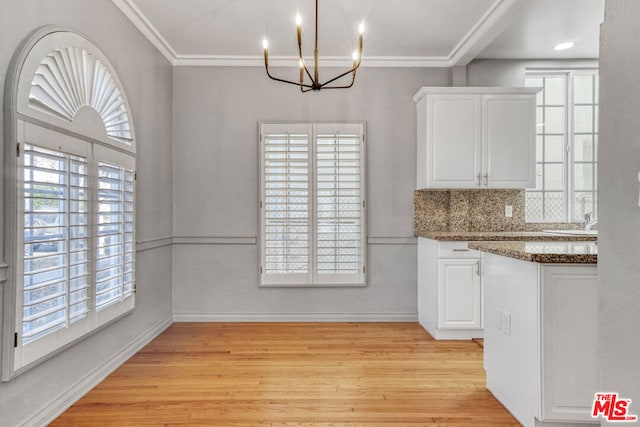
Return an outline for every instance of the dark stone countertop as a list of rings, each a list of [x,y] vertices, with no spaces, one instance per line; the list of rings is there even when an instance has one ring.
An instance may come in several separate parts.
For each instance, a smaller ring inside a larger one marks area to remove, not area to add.
[[[546,263],[597,264],[597,242],[573,241],[485,241],[483,242],[470,242],[468,246],[472,249],[480,251],[532,262],[541,263]]]

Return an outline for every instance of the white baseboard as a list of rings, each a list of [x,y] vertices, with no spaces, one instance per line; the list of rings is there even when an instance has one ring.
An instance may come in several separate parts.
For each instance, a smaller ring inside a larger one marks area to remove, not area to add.
[[[179,322],[417,322],[417,313],[174,313],[174,321]]]
[[[18,425],[22,426],[43,426],[48,424],[54,420],[83,396],[97,385],[104,379],[161,333],[173,323],[173,316],[170,315],[158,322],[134,340],[129,343],[117,354],[90,373],[85,376],[62,394],[46,404],[33,415]]]

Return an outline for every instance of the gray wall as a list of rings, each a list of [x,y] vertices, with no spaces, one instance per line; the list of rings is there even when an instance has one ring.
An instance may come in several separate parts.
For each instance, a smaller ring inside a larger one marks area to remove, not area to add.
[[[97,44],[111,61],[123,84],[130,103],[137,136],[138,156],[137,238],[140,242],[172,234],[172,166],[171,126],[172,120],[172,68],[168,63],[109,0],[32,0],[28,1],[2,0],[0,11],[0,90],[4,90],[4,82],[11,57],[25,36],[40,26],[55,24],[69,27],[85,34]],[[7,383],[0,383],[0,426],[13,426],[44,407],[118,353],[130,343],[171,314],[172,249],[170,245],[138,253],[137,263],[138,293],[134,313]],[[4,135],[3,124],[0,120],[0,135]]]
[[[599,308],[600,388],[604,391],[618,391],[623,397],[632,399],[631,412],[640,416],[640,262],[640,245],[640,210],[638,206],[640,159],[640,86],[638,75],[640,68],[640,51],[637,44],[640,39],[640,3],[636,0],[606,0],[605,21],[601,28],[600,63],[600,106],[599,193],[599,288]]]
[[[524,86],[525,82],[525,73],[528,68],[543,69],[577,69],[584,68],[589,69],[598,68],[598,61],[593,59],[575,60],[531,60],[509,59],[478,59],[471,62],[467,67],[467,86],[504,86],[511,87]]]
[[[413,191],[415,187],[416,117],[415,105],[411,98],[421,86],[450,86],[449,69],[361,69],[352,89],[302,94],[294,87],[270,81],[262,68],[207,68],[177,67],[174,72],[174,234],[178,236],[201,237],[258,237],[258,144],[257,129],[259,121],[366,121],[368,136],[368,236],[373,237],[391,237],[390,244],[370,244],[368,248],[368,286],[364,288],[284,289],[258,289],[258,244],[183,244],[174,246],[174,310],[178,319],[252,319],[277,314],[280,318],[303,313],[343,319],[350,315],[357,319],[372,318],[389,319],[393,317],[411,319],[416,317],[416,245],[413,236]],[[286,72],[276,68],[274,73]],[[322,69],[329,76],[331,70]]]

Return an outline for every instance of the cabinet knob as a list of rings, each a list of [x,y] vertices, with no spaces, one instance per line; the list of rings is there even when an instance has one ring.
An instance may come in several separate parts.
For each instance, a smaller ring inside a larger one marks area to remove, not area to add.
[[[476,183],[479,187],[481,184],[481,174],[478,174],[476,178]],[[639,175],[640,177],[640,174]]]
[[[488,173],[484,174],[484,185],[487,186],[488,186]]]

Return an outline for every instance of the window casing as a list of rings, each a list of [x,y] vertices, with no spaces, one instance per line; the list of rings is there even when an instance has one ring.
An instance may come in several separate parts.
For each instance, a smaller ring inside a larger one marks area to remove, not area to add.
[[[260,225],[261,233],[260,286],[364,286],[366,270],[366,206],[364,124],[260,124]]]
[[[82,35],[56,27],[45,27],[30,35],[16,52],[7,76],[6,96],[5,185],[4,256],[8,273],[3,292],[2,381],[7,381],[133,310],[135,301],[135,136],[129,108],[122,86],[108,60],[100,50]]]
[[[593,219],[597,217],[597,155],[598,133],[598,76],[596,70],[582,70],[578,71],[548,72],[527,72],[526,86],[543,87],[537,98],[536,188],[526,191],[525,214],[527,222],[583,222],[585,213],[590,213]]]

